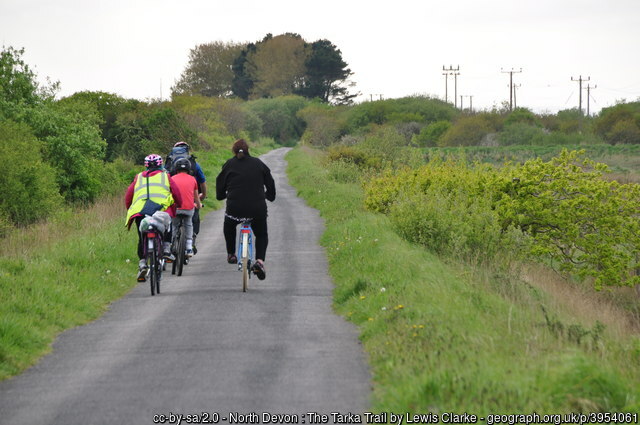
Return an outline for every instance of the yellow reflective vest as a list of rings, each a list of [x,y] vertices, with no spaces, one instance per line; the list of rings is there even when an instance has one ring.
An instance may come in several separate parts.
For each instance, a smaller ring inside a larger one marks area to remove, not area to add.
[[[164,211],[173,204],[174,200],[171,194],[169,179],[169,174],[165,170],[150,177],[143,177],[143,172],[137,175],[135,188],[131,205],[128,210],[125,226],[128,226],[132,216],[141,212],[147,200],[150,199],[162,206],[161,210]]]

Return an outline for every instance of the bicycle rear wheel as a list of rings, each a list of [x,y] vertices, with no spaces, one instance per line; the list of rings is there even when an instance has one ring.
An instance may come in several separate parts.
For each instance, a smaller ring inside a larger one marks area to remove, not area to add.
[[[162,275],[163,265],[163,261],[160,256],[157,256],[156,273],[156,293],[160,295],[160,283]]]
[[[186,251],[186,234],[182,225],[180,227],[180,232],[178,242],[178,251],[176,256],[177,268],[177,275],[180,276],[182,275],[183,269],[186,259],[185,255]]]
[[[157,255],[154,248],[148,255],[148,261],[147,265],[149,268],[149,276],[151,295],[154,296],[156,291],[157,280],[156,265],[156,260]]]
[[[243,292],[246,292],[248,288],[249,272],[250,274],[249,267],[249,258],[248,233],[242,233],[241,240],[241,247],[240,251],[241,257],[242,277],[243,285]]]
[[[249,268],[248,259],[249,258],[246,257],[242,258],[242,272],[243,288],[243,292],[246,292],[248,288],[249,272]]]

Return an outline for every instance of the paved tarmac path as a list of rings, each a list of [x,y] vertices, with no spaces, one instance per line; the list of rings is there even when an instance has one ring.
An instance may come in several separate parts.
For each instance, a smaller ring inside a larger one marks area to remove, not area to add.
[[[228,423],[236,412],[244,415],[244,421],[272,419],[262,414],[288,414],[301,423],[309,423],[307,412],[360,413],[369,409],[371,378],[355,327],[333,313],[331,307],[333,285],[328,275],[326,257],[318,242],[324,226],[317,211],[307,207],[286,180],[284,155],[288,149],[280,148],[261,157],[270,168],[276,182],[277,200],[269,205],[269,245],[266,264],[267,276],[264,282],[252,277],[248,293],[242,293],[240,272],[227,263],[222,232],[223,210],[212,212],[203,220],[198,242],[199,252],[185,268],[183,277],[171,276],[170,269],[163,276],[161,294],[151,298],[148,283],[141,283],[126,296],[113,304],[105,315],[90,324],[65,332],[54,343],[53,352],[23,374],[0,383],[0,425],[75,424],[150,424],[163,420],[162,415],[185,415],[206,414],[202,418]],[[209,193],[215,194],[215,176],[209,176]],[[136,274],[132,264],[132,280]]]

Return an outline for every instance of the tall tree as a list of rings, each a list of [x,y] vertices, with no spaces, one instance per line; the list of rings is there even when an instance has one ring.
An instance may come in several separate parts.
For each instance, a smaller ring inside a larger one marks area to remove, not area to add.
[[[246,70],[253,82],[253,86],[250,97],[254,98],[273,97],[297,93],[304,87],[304,78],[306,70],[305,64],[308,57],[308,52],[305,42],[300,35],[288,33],[274,37],[267,38],[256,46],[255,52],[250,52],[247,56]]]
[[[180,78],[172,88],[172,94],[198,94],[211,97],[226,97],[231,95],[234,76],[233,65],[245,46],[238,43],[216,41],[199,45],[190,51],[189,62]]]
[[[304,96],[310,98],[318,98],[325,102],[333,102],[341,104],[346,103],[350,103],[355,94],[351,95],[348,92],[348,88],[343,85],[347,83],[347,79],[353,74],[342,57],[341,51],[333,44],[329,40],[323,39],[311,43],[311,52],[305,64],[306,68],[306,74],[305,83],[301,93]]]
[[[238,57],[234,61],[232,68],[234,76],[232,82],[232,94],[244,100],[248,100],[254,84],[252,79],[248,74],[247,66],[248,62],[247,56],[251,53],[255,53],[257,44],[249,43],[246,48],[242,50]]]

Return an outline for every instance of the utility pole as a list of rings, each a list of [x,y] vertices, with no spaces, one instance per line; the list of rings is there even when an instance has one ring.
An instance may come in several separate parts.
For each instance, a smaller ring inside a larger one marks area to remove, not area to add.
[[[458,72],[460,68],[459,65],[454,69],[451,64],[447,70],[443,64],[443,69],[445,77],[445,103],[448,99],[447,89],[448,75],[454,75],[454,106],[457,107],[457,77],[460,73]]]
[[[578,79],[573,79],[575,78],[571,77],[571,81],[577,81],[579,84],[579,110],[582,114],[582,82],[585,81],[590,81],[590,77],[586,77],[588,78],[585,80],[580,75]]]
[[[469,110],[471,112],[473,111],[472,104],[473,95],[462,95],[460,96],[461,100],[461,110],[463,110],[463,97],[468,97],[470,101],[470,105]]]
[[[590,115],[590,90],[598,88],[597,87],[597,85],[596,85],[592,87],[588,84],[586,88],[587,92],[587,117],[591,116]]]
[[[513,87],[513,104],[514,108],[517,108],[517,95],[516,97],[517,88],[520,88],[521,86],[521,84],[514,84]]]
[[[515,73],[519,73],[523,72],[521,67],[519,71],[515,71],[512,67],[512,71],[504,71],[501,67],[501,72],[504,73],[509,73],[510,75],[510,85],[509,83],[510,91],[510,111],[513,110],[513,99],[514,95],[513,80],[513,74]]]
[[[445,103],[449,102],[448,101],[448,72],[444,72],[441,74],[445,76]],[[443,71],[446,71],[444,65],[443,67]]]

